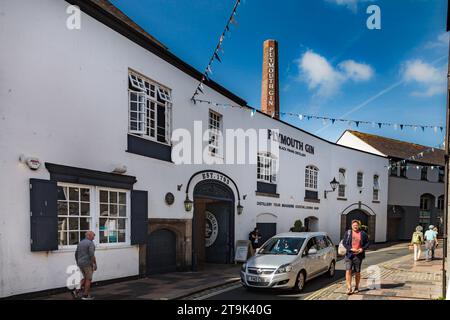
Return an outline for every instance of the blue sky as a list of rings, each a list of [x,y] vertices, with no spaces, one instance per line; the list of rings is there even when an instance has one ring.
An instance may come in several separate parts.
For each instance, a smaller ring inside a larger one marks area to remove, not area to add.
[[[259,108],[262,65],[262,44],[265,39],[275,39],[279,41],[280,99],[281,111],[331,117],[380,122],[407,123],[429,125],[445,125],[446,95],[445,91],[448,50],[448,38],[445,33],[446,9],[446,0],[315,0],[242,0],[236,15],[238,26],[232,25],[223,45],[222,63],[214,62],[212,78],[247,101],[251,106]],[[234,5],[234,0],[111,0],[116,5],[146,30],[166,45],[174,54],[203,72]],[[364,125],[350,127],[345,123],[331,125],[318,120],[300,120],[295,117],[287,116],[282,119],[333,142],[348,128],[427,145],[436,146],[443,142],[444,134],[433,130],[381,128]],[[377,4],[381,10],[381,30],[370,30],[366,28],[367,6]]]

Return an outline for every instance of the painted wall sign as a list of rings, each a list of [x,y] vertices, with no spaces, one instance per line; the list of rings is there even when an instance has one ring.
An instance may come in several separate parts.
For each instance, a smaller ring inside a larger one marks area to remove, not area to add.
[[[216,218],[211,212],[207,211],[204,213],[206,214],[205,221],[205,247],[209,247],[216,241],[219,229],[218,222]]]
[[[258,205],[256,206],[272,207],[293,208],[298,209],[315,210],[319,210],[319,207],[304,205],[297,204],[297,205],[289,203],[268,202],[258,201],[256,204]]]
[[[217,180],[224,183],[228,185],[230,184],[230,179],[223,175],[219,173],[215,172],[206,172],[202,173],[202,179],[205,180]]]
[[[298,155],[305,156],[302,152],[304,151],[310,154],[314,154],[314,147],[308,144],[304,144],[303,142],[291,137],[285,135],[280,133],[275,132],[269,129],[267,131],[268,137],[267,135],[268,140],[271,140],[280,144],[279,148],[286,151],[291,152]],[[288,149],[292,147],[294,149]]]

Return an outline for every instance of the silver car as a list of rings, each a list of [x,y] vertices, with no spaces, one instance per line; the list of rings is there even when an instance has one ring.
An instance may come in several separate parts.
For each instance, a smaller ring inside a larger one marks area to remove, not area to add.
[[[306,282],[314,278],[326,273],[331,277],[335,275],[336,254],[336,250],[334,245],[326,233],[322,232],[290,232],[276,235],[268,240],[257,251],[256,255],[247,260],[242,266],[240,275],[242,286],[249,288],[254,287],[267,288],[294,289],[299,292],[303,290]]]

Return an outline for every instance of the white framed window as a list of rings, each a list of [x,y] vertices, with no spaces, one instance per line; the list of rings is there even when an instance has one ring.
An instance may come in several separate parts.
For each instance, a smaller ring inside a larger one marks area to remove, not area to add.
[[[346,174],[346,170],[342,168],[340,169],[339,170],[339,178],[338,183],[339,181],[338,192],[338,197],[341,198],[345,198],[346,194],[346,182],[345,178]]]
[[[91,230],[96,233],[96,242],[102,246],[110,246],[130,243],[130,225],[129,221],[130,217],[129,191],[118,189],[62,183],[58,183],[58,232],[59,246],[61,249],[74,247],[84,238],[85,232]]]
[[[357,186],[358,188],[362,188],[363,186],[363,179],[364,175],[363,172],[357,172]]]
[[[127,193],[123,191],[119,191],[112,189],[99,188],[99,195],[99,243],[125,243],[126,239],[128,222],[127,209]]]
[[[309,190],[312,190],[317,191],[318,187],[318,168],[314,166],[307,166],[305,169],[305,188]]]
[[[379,183],[379,177],[378,175],[374,175],[373,178],[373,201],[379,201],[379,192],[380,188]]]
[[[277,172],[276,174],[277,166],[277,161],[275,157],[269,153],[259,153],[257,157],[257,180],[268,183],[276,183],[277,179]]]
[[[146,106],[145,93],[141,92],[129,91],[129,132],[137,134],[146,134]]]
[[[209,153],[212,155],[220,155],[221,153],[220,137],[221,133],[222,125],[222,115],[212,110],[209,110],[209,122],[208,126],[209,132],[209,143],[208,147],[209,149]]]
[[[91,206],[91,191],[90,187],[72,185],[58,184],[57,191],[58,229],[58,234],[59,246],[69,246],[76,245],[79,241],[83,239],[85,232],[91,230],[92,225]]]
[[[147,139],[166,144],[170,144],[170,140],[172,121],[172,99],[171,90],[139,74],[129,71],[129,133],[140,136]]]

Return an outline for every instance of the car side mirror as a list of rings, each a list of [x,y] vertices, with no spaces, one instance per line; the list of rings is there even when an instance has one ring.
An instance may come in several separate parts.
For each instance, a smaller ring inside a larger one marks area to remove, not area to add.
[[[310,250],[309,248],[308,255],[312,255],[317,254],[317,249],[313,248],[311,248]]]

